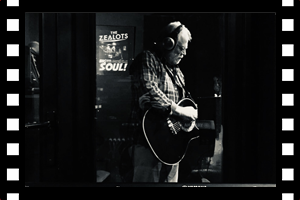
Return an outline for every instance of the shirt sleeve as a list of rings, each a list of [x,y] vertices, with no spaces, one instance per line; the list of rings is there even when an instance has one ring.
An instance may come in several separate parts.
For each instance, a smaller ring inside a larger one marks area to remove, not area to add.
[[[140,104],[141,107],[145,107],[143,104],[147,103],[150,103],[151,106],[164,111],[168,110],[172,104],[173,101],[168,98],[164,92],[160,89],[158,85],[159,81],[159,74],[158,76],[159,70],[159,66],[156,65],[156,61],[154,55],[151,53],[146,51],[143,56],[142,59],[142,67],[140,79],[144,92],[144,94],[141,98],[148,96],[150,97],[148,101],[144,101],[143,103],[142,105]]]

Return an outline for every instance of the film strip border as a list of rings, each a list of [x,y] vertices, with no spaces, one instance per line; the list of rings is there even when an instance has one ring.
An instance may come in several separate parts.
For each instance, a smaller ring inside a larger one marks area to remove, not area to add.
[[[2,113],[6,115],[6,118],[2,117],[2,121],[6,121],[6,127],[3,123],[0,139],[1,143],[1,192],[0,200],[18,200],[19,198],[21,188],[23,179],[20,173],[20,168],[22,161],[20,154],[20,141],[23,141],[24,139],[19,128],[20,121],[19,117],[23,115],[23,111],[20,107],[20,87],[21,87],[19,75],[22,68],[20,66],[21,61],[19,55],[20,42],[23,41],[24,36],[19,28],[22,28],[20,20],[20,13],[19,0],[0,0],[0,12],[6,14],[1,16],[1,53],[1,74],[7,76],[1,76],[4,81],[2,89],[3,99],[6,98],[6,105],[3,100],[2,107]]]
[[[276,44],[281,46],[281,58],[280,67],[282,71],[281,84],[282,86],[280,95],[282,100],[281,117],[282,122],[281,127],[281,134],[279,138],[281,138],[281,157],[280,161],[281,167],[282,200],[290,200],[299,199],[296,189],[297,181],[295,176],[297,168],[295,149],[297,148],[297,141],[295,125],[297,124],[297,119],[295,119],[295,92],[296,80],[295,75],[297,63],[299,63],[296,54],[298,45],[296,41],[296,37],[299,27],[297,27],[298,21],[296,17],[296,7],[299,6],[300,0],[282,0],[282,11],[279,15],[277,22],[281,21],[281,32],[280,34],[281,42]]]
[[[5,110],[7,114],[6,119],[7,125],[5,126],[7,134],[0,134],[1,147],[1,187],[5,185],[6,196],[0,196],[0,199],[15,200],[19,199],[19,193],[18,189],[21,185],[19,165],[17,163],[21,162],[19,149],[20,149],[19,141],[21,141],[19,127],[20,121],[18,116],[14,114],[23,112],[19,107],[19,89],[21,87],[19,75],[20,71],[19,66],[19,51],[20,38],[25,36],[20,34],[20,21],[18,17],[14,16],[14,10],[18,9],[19,5],[19,0],[0,0],[0,11],[9,9],[5,18],[1,17],[1,24],[5,24],[8,26],[2,26],[1,35],[7,35],[8,41],[2,38],[3,42],[1,46],[2,52],[8,52],[5,54],[1,54],[2,63],[6,63],[6,68],[1,66],[2,74],[6,74],[6,83],[4,84],[6,88],[6,100]],[[296,0],[282,0],[283,11],[280,15],[281,28],[282,44],[280,49],[282,54],[281,85],[285,88],[281,90],[282,106],[282,130],[280,138],[282,138],[281,160],[282,170],[282,185],[289,185],[282,192],[282,200],[291,200],[296,199],[295,190],[295,176],[296,170],[293,164],[297,163],[295,157],[295,150],[297,147],[295,129],[296,120],[295,117],[295,95],[294,91],[295,81],[295,67],[297,62],[296,51],[298,46],[296,40],[293,40],[299,27],[297,29],[296,9],[294,4],[299,4],[300,2]],[[14,37],[16,41],[10,40]],[[277,26],[280,27],[280,22]]]

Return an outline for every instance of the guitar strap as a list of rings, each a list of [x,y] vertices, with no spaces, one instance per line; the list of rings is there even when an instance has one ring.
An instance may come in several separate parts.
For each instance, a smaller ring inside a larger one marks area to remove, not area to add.
[[[175,77],[177,76],[177,80],[178,79],[182,87],[185,91],[187,97],[191,99],[191,100],[195,102],[190,93],[186,88],[185,86],[178,75],[177,75],[176,70],[172,70],[174,71],[174,74],[172,74],[170,70],[164,65],[164,67],[165,67],[168,74],[172,80],[175,85],[176,85]]]

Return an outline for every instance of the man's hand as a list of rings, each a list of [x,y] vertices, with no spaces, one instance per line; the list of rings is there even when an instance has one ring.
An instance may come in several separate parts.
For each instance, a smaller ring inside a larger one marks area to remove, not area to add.
[[[178,105],[173,113],[175,113],[173,114],[180,117],[186,120],[193,121],[195,121],[198,117],[198,113],[196,109],[195,109],[191,106],[183,107],[179,106]]]
[[[150,95],[147,93],[143,95],[139,98],[139,106],[143,111],[145,109],[145,105],[148,103],[150,103]]]

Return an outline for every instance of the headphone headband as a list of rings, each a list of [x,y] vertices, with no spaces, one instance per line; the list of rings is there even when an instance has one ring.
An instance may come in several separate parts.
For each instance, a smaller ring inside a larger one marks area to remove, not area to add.
[[[180,24],[182,25],[180,25],[171,32],[169,37],[173,38],[174,39],[175,39],[174,36],[178,37],[176,36],[181,32],[182,28],[184,25]]]

